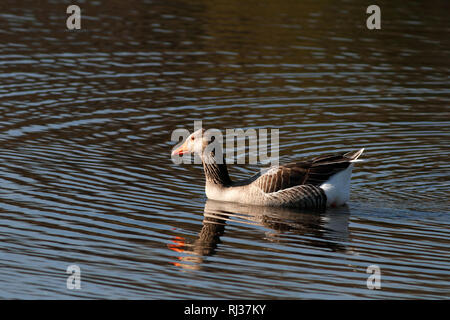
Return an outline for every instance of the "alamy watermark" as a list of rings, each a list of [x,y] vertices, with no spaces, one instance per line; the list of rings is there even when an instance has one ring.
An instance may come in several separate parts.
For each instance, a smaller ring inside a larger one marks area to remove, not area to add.
[[[377,5],[369,5],[371,6],[367,7],[366,12],[368,14],[372,14],[367,18],[366,22],[366,25],[369,30],[380,29],[381,29],[381,10],[379,6]]]
[[[71,15],[67,18],[66,23],[66,25],[67,29],[72,30],[76,29],[77,30],[81,29],[81,10],[79,6],[77,5],[69,5],[66,10],[66,13]]]
[[[377,290],[381,289],[381,270],[379,266],[374,264],[367,267],[366,272],[368,274],[370,274],[366,282],[367,288],[371,290],[377,289]]]
[[[66,13],[71,15],[66,19],[66,25],[67,29],[72,30],[81,30],[81,8],[77,5],[69,5],[66,10]],[[366,19],[366,27],[370,30],[381,29],[381,8],[377,5],[371,5],[366,8],[366,13],[371,15]]]
[[[279,129],[270,129],[270,133],[267,129],[226,129],[224,133],[221,130],[212,128],[204,131],[202,127],[202,120],[194,121],[194,132],[203,131],[202,138],[203,142],[208,144],[202,149],[203,154],[194,153],[194,161],[192,161],[191,153],[184,154],[181,156],[172,156],[172,161],[176,164],[184,163],[189,164],[193,163],[197,164],[201,164],[204,159],[201,155],[213,153],[215,162],[219,164],[223,163],[225,157],[227,163],[248,164],[258,164],[258,162],[274,166],[279,164]],[[175,150],[184,144],[191,133],[187,128],[173,130],[170,140],[175,142],[182,141],[173,149]],[[246,145],[248,148],[248,158],[246,155]],[[269,132],[270,134],[270,142],[269,139]]]
[[[81,289],[81,270],[79,266],[74,264],[73,265],[69,265],[66,270],[66,274],[70,274],[66,281],[66,285],[67,289],[71,290],[76,289],[78,290]]]

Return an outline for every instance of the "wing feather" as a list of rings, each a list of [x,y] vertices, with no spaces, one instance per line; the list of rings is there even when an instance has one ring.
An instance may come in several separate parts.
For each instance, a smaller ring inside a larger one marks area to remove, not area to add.
[[[308,184],[318,186],[326,181],[333,175],[345,169],[350,165],[352,161],[357,159],[363,151],[361,150],[354,152],[346,152],[320,156],[307,161],[297,162],[271,168],[254,180],[253,183],[266,193],[271,193],[286,189],[295,186]]]

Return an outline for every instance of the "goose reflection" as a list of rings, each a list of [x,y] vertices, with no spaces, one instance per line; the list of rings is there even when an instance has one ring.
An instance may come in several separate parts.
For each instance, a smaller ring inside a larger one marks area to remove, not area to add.
[[[184,269],[200,269],[204,262],[204,257],[214,255],[224,233],[227,223],[231,222],[250,225],[261,226],[267,229],[265,240],[273,242],[286,242],[293,237],[285,237],[286,234],[301,235],[294,241],[316,247],[326,248],[332,251],[347,252],[346,245],[349,236],[348,228],[350,212],[347,206],[340,207],[326,212],[308,211],[302,211],[286,208],[255,206],[226,202],[207,200],[204,209],[204,217],[201,231],[193,242],[177,235],[167,247],[179,253],[178,262],[172,263]]]

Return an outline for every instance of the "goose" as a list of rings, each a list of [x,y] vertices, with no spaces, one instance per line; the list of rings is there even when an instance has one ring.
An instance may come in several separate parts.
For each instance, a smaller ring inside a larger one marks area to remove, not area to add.
[[[248,179],[237,181],[232,181],[229,175],[224,156],[222,162],[217,163],[214,150],[209,151],[207,147],[210,141],[204,134],[206,129],[202,128],[192,133],[178,148],[174,148],[171,156],[177,156],[185,154],[198,154],[202,160],[205,176],[205,192],[208,199],[254,205],[322,210],[328,207],[335,207],[344,205],[349,199],[351,174],[354,162],[362,161],[358,159],[363,152],[364,148],[358,150],[318,156],[308,160],[271,167],[256,174]]]

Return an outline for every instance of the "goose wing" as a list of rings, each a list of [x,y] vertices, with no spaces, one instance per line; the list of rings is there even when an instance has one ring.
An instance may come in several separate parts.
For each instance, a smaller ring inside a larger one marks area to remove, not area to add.
[[[307,161],[291,163],[271,168],[254,180],[253,183],[265,193],[271,193],[300,185],[305,185],[309,184],[317,186],[327,181],[333,175],[346,168],[359,157],[363,149],[357,151],[338,153],[329,155],[319,156]]]

